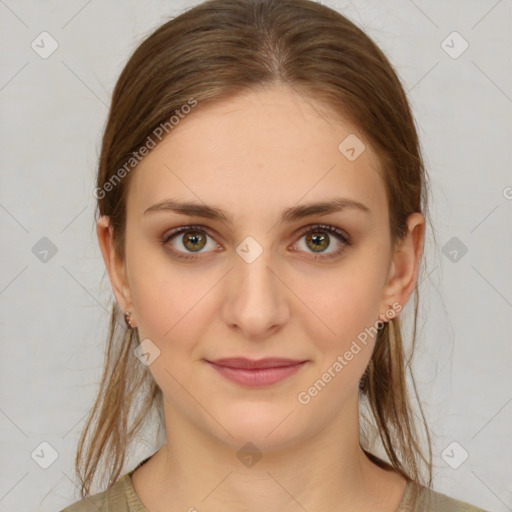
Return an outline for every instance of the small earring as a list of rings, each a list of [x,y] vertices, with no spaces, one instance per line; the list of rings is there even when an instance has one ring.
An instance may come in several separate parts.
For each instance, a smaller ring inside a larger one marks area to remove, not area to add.
[[[394,310],[394,309],[392,305],[390,304],[388,304],[388,309],[389,307],[388,312],[389,310],[393,311],[394,314]],[[392,320],[390,319],[385,323],[388,323]],[[393,315],[392,319],[393,318],[394,318],[395,315]]]
[[[131,317],[131,313],[130,311],[126,311],[124,314],[124,319],[126,324],[129,329],[131,329],[133,328],[131,324],[132,320]]]
[[[379,322],[381,325],[377,328],[380,330],[384,328],[385,324],[389,323],[390,321],[389,319],[383,320],[382,317],[388,318],[385,316],[387,315],[381,315],[380,318],[381,318]],[[391,309],[392,309],[392,305],[388,304],[388,308]]]

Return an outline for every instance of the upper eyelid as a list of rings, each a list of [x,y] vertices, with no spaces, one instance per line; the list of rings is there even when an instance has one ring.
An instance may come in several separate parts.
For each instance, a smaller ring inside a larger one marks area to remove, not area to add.
[[[212,229],[206,226],[198,224],[191,224],[189,225],[185,225],[179,226],[168,231],[161,237],[165,240],[169,240],[182,233],[196,229],[204,232],[213,239],[216,237],[212,234]],[[331,228],[331,230],[337,230],[341,236],[342,236],[348,241],[350,241],[350,235],[343,229],[331,224],[323,223],[312,223],[297,229],[292,236],[304,236],[309,230]],[[333,231],[330,234],[334,236],[337,234]]]
[[[186,229],[196,229],[203,230],[207,232],[216,232],[216,230],[205,225],[199,224],[185,224],[176,227],[165,231],[164,235],[170,235],[177,232],[182,231]],[[315,228],[328,227],[332,228],[337,229],[344,232],[344,229],[332,224],[319,222],[311,223],[296,229],[294,232],[297,233],[302,232],[308,229]]]

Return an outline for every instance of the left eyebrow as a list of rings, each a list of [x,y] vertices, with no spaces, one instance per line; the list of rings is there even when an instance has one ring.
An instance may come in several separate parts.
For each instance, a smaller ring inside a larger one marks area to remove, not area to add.
[[[367,214],[371,214],[369,207],[362,203],[354,199],[348,198],[335,198],[328,201],[309,203],[296,206],[285,209],[281,214],[280,223],[297,221],[303,218],[315,215],[325,215],[345,210],[356,210]],[[219,208],[196,202],[180,202],[170,199],[165,199],[149,207],[144,211],[143,215],[161,211],[169,211],[183,215],[203,217],[212,220],[222,221],[229,225],[233,224],[232,216],[228,214]]]

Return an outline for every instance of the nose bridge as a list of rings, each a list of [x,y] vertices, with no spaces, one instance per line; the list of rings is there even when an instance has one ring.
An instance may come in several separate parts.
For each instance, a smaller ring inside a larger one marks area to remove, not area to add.
[[[236,325],[245,332],[248,337],[256,337],[264,335],[267,330],[286,321],[288,310],[285,297],[286,293],[282,283],[276,276],[276,264],[272,249],[269,245],[264,246],[252,237],[247,237],[237,246],[233,270],[229,274],[231,282],[229,289],[229,297],[226,297],[224,312],[226,322],[232,325]]]
[[[249,300],[254,300],[259,301],[263,299],[266,305],[276,300],[275,294],[278,293],[276,279],[275,275],[271,270],[275,264],[270,245],[263,246],[253,237],[248,237],[238,245],[236,251],[238,256],[235,266],[235,275],[239,284],[237,295],[242,296]],[[257,304],[261,307],[263,304]]]
[[[248,291],[252,295],[264,294],[269,296],[265,297],[266,301],[272,300],[275,292],[275,276],[271,270],[272,266],[272,258],[270,250],[266,250],[254,261],[250,263],[243,260],[238,262],[237,267],[237,271],[242,282],[242,289]]]

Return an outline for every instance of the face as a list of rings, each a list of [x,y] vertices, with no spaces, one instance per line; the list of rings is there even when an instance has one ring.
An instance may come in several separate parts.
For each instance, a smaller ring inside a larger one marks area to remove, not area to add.
[[[237,448],[249,440],[258,447],[270,450],[306,439],[340,418],[344,408],[357,394],[359,380],[370,358],[376,338],[368,334],[392,303],[396,315],[414,287],[418,245],[406,245],[400,254],[393,252],[389,228],[388,204],[377,157],[360,131],[342,119],[328,119],[321,106],[282,86],[250,93],[213,105],[198,105],[139,165],[132,177],[127,200],[126,259],[108,267],[118,302],[124,310],[130,309],[141,340],[149,339],[160,352],[148,368],[165,396],[166,417],[182,419],[205,433]],[[293,374],[273,384],[253,386],[233,382],[207,362],[232,357],[259,359],[270,357],[305,361]],[[339,150],[340,143],[352,133],[367,147],[354,161]],[[204,208],[183,214],[172,209],[154,206],[170,200],[176,203],[192,202]],[[336,201],[346,207],[313,212],[297,206]],[[217,217],[200,215],[206,211],[220,213]]]

